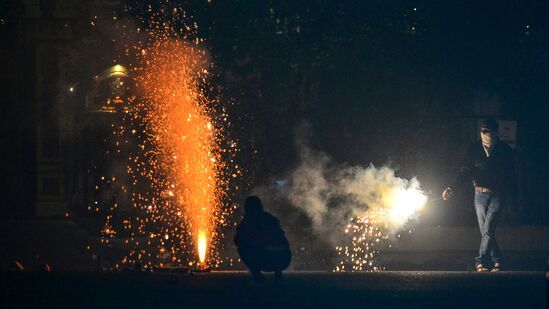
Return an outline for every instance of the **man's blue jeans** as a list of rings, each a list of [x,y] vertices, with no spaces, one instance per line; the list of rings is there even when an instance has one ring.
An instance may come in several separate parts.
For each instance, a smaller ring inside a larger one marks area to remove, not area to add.
[[[476,192],[474,200],[475,207],[480,230],[482,237],[479,250],[479,256],[475,258],[477,266],[480,264],[486,265],[490,258],[493,263],[501,262],[502,256],[496,240],[496,230],[503,208],[500,200],[500,196],[496,193],[486,193]]]

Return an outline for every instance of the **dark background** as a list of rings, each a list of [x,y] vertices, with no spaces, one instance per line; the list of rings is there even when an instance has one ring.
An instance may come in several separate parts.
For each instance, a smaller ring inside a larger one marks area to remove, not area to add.
[[[231,136],[238,139],[241,150],[238,158],[245,171],[238,197],[242,197],[255,187],[269,185],[282,178],[298,164],[295,143],[295,128],[305,120],[313,126],[312,144],[316,148],[349,165],[390,164],[400,176],[408,178],[417,176],[425,189],[437,195],[454,176],[467,145],[478,138],[476,123],[479,118],[486,117],[517,121],[517,166],[520,188],[519,199],[509,207],[505,224],[549,225],[547,201],[549,143],[547,125],[549,73],[549,5],[542,1],[214,1],[180,1],[181,5],[199,25],[198,35],[204,37],[217,71],[214,83],[222,86],[222,101],[230,102]],[[85,210],[91,200],[89,189],[95,182],[89,171],[95,160],[101,157],[100,140],[107,135],[105,116],[86,110],[86,95],[92,86],[90,79],[113,63],[118,44],[111,39],[119,33],[112,19],[146,18],[148,5],[159,6],[153,1],[111,1],[100,4],[89,1],[46,1],[2,1],[0,21],[2,68],[1,138],[2,152],[1,214],[3,218],[32,218],[57,205],[76,218],[89,216]],[[434,210],[425,223],[448,225],[475,225],[470,199],[464,193],[442,210]],[[66,92],[70,85],[76,85],[75,93]],[[64,211],[54,211],[52,216],[63,216]]]

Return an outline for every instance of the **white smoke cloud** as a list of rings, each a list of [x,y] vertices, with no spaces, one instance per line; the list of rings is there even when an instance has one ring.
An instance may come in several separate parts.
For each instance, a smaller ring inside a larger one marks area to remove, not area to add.
[[[318,228],[324,224],[329,213],[328,203],[333,197],[335,192],[333,184],[329,182],[325,175],[329,159],[325,156],[318,155],[315,160],[311,160],[312,155],[309,149],[307,148],[302,150],[307,152],[302,155],[302,160],[301,165],[291,174],[291,186],[288,192],[288,198],[292,205],[302,210],[311,218],[313,225]]]
[[[405,225],[410,219],[414,217],[427,201],[427,197],[421,190],[419,181],[415,178],[409,180],[397,177],[393,169],[387,166],[378,168],[371,164],[367,167],[356,166],[352,167],[334,163],[327,154],[314,150],[307,145],[303,132],[310,133],[310,128],[303,125],[298,133],[297,146],[300,157],[300,164],[291,174],[285,192],[285,196],[293,207],[299,209],[309,217],[315,232],[330,239],[338,238],[334,233],[333,227],[347,224],[351,218],[362,217],[375,217],[377,223],[389,234],[397,231]]]
[[[377,259],[378,253],[389,245],[392,238],[407,225],[427,202],[427,197],[421,189],[419,181],[415,178],[410,180],[397,177],[394,170],[388,166],[377,167],[372,164],[365,166],[350,166],[335,162],[327,154],[312,148],[308,142],[312,132],[310,125],[302,124],[296,132],[296,146],[300,159],[297,166],[283,178],[272,182],[269,186],[256,187],[253,192],[264,200],[268,210],[280,217],[284,227],[293,227],[290,242],[300,243],[299,250],[312,249],[318,255],[327,244],[335,253],[332,266],[334,271],[344,271],[379,270],[384,268]],[[314,234],[310,236],[308,228],[303,226],[304,222],[301,213],[309,219]]]

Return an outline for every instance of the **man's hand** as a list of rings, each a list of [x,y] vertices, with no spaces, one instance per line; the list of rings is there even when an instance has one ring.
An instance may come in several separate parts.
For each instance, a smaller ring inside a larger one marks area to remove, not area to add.
[[[450,198],[453,193],[453,190],[449,187],[447,187],[442,193],[442,199],[446,201],[447,200]]]

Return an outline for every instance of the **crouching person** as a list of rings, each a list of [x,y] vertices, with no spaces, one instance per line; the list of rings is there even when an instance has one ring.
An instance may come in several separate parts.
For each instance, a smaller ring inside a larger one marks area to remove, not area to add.
[[[249,269],[255,282],[263,281],[264,278],[261,272],[274,272],[276,281],[283,280],[282,271],[288,267],[291,261],[291,252],[289,248],[289,244],[281,227],[278,219],[269,213],[264,211],[261,200],[256,196],[250,196],[245,200],[244,207],[245,213],[243,219],[237,227],[233,243],[237,246],[240,257],[243,262]]]

